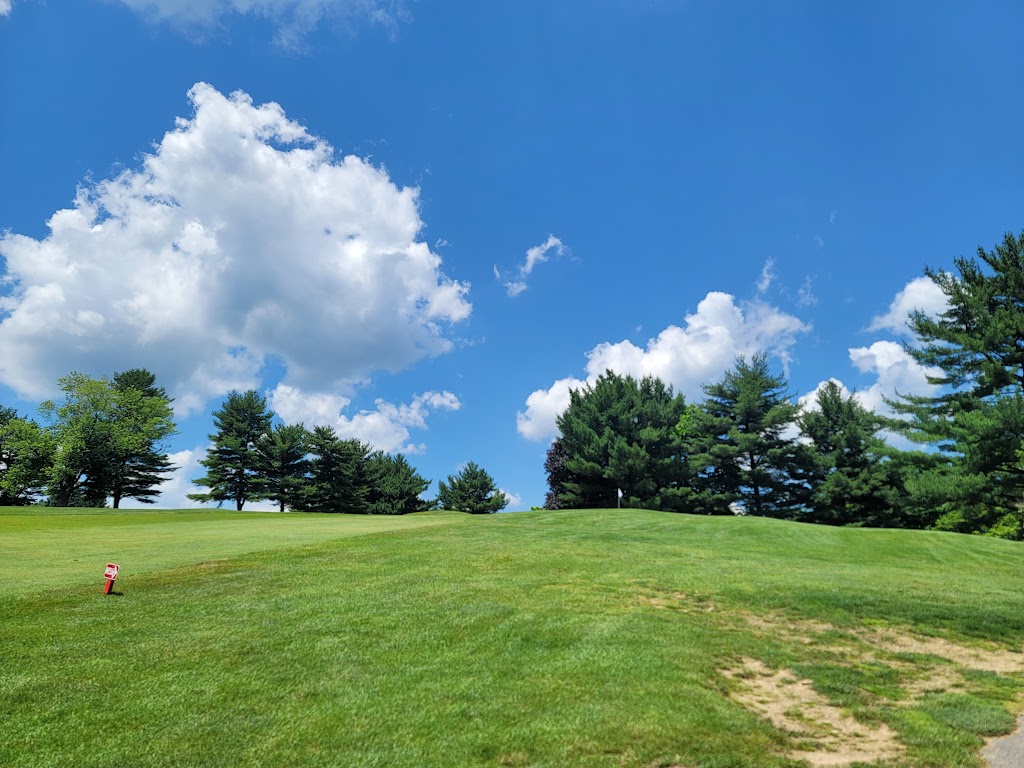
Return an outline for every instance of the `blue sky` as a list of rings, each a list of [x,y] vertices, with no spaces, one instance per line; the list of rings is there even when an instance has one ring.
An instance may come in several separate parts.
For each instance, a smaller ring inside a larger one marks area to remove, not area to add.
[[[544,501],[543,458],[568,391],[605,370],[661,376],[693,400],[740,355],[766,349],[799,398],[832,376],[876,409],[892,391],[927,392],[924,372],[901,351],[906,310],[938,311],[943,302],[920,276],[1021,229],[1024,159],[1020,146],[1024,70],[1016,51],[1024,10],[1017,3],[578,1],[224,0],[0,0],[0,402],[30,414],[70,369],[101,375],[135,366],[150,368],[177,399],[179,431],[171,450],[182,469],[166,487],[165,505],[180,506],[211,429],[210,414],[230,388],[258,388],[287,420],[329,424],[387,450],[405,450],[426,478],[443,479],[471,459],[484,466],[521,509]]]

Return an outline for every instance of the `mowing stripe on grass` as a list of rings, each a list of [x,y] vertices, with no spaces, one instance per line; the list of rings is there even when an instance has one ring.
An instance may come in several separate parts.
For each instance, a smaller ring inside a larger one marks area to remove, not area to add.
[[[101,584],[104,564],[116,561],[122,568],[117,588],[125,588],[134,575],[256,552],[286,548],[353,536],[456,523],[466,518],[458,513],[425,513],[403,516],[378,516],[331,514],[240,513],[218,510],[144,511],[106,510],[55,512],[45,509],[35,514],[24,508],[0,508],[0,597],[92,583]]]

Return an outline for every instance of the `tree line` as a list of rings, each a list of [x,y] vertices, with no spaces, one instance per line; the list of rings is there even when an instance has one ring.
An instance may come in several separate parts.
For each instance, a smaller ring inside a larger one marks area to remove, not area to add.
[[[343,439],[330,426],[318,426],[309,431],[303,424],[273,423],[274,415],[263,398],[254,389],[241,393],[233,390],[213,417],[216,431],[209,435],[212,445],[202,463],[207,473],[192,482],[208,490],[189,494],[189,498],[200,502],[233,503],[238,511],[251,501],[269,500],[277,504],[280,510],[396,515],[438,508],[477,513],[497,512],[508,504],[507,497],[497,489],[491,475],[470,461],[458,474],[439,482],[439,495],[434,501],[422,497],[431,483],[418,474],[402,454],[390,455],[355,439]]]
[[[193,500],[220,505],[231,501],[239,511],[249,502],[271,500],[281,509],[394,515],[439,508],[478,513],[497,512],[509,503],[487,472],[472,462],[440,483],[437,499],[422,498],[431,483],[418,474],[403,455],[375,451],[361,441],[341,439],[331,427],[318,426],[309,431],[303,424],[274,424],[275,416],[257,391],[231,392],[220,409],[213,413],[215,432],[209,436],[213,444],[202,462],[207,474],[192,481],[207,490],[188,495]],[[58,381],[61,397],[39,405],[40,422],[19,416],[14,409],[0,406],[0,506],[42,503],[58,507],[119,507],[124,498],[153,504],[173,467],[167,452],[167,442],[176,432],[171,399],[147,369],[132,369],[103,379],[72,372]]]
[[[172,401],[161,386],[157,388],[153,374],[144,369],[132,369],[99,380],[77,372],[59,379],[60,398],[43,402],[38,409],[43,423],[19,416],[14,409],[0,406],[0,505],[24,505],[45,498],[51,506],[106,506],[108,498],[115,509],[126,497],[151,504],[159,494],[159,486],[173,468],[165,449],[166,442],[176,431],[171,405]]]
[[[948,307],[936,317],[915,310],[907,320],[915,340],[904,346],[911,359],[940,373],[928,379],[940,389],[933,397],[899,394],[887,401],[896,416],[886,418],[867,410],[831,380],[818,390],[813,407],[801,410],[793,401],[784,377],[771,372],[765,354],[739,358],[721,381],[703,387],[704,401],[691,405],[661,381],[620,376],[610,371],[572,394],[568,408],[558,417],[559,436],[548,450],[545,465],[548,481],[547,508],[609,507],[622,501],[631,506],[711,514],[749,514],[840,525],[928,528],[1024,539],[1024,233],[1018,237],[1008,233],[994,250],[955,260],[956,274],[928,268],[925,273],[945,295]],[[920,448],[899,451],[883,438],[886,431],[902,435]]]

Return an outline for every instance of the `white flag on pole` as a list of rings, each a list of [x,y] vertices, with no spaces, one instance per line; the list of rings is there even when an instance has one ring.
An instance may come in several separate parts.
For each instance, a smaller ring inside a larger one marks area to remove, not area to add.
[[[618,490],[617,488],[618,498],[620,498],[620,500],[623,496],[623,492],[620,487]]]

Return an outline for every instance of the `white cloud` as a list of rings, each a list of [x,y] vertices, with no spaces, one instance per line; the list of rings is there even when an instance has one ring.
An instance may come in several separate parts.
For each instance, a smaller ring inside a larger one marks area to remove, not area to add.
[[[433,410],[458,410],[462,405],[454,393],[431,391],[414,396],[410,403],[396,405],[378,398],[373,411],[362,411],[349,417],[341,412],[351,404],[346,397],[322,393],[307,393],[286,384],[281,384],[269,393],[268,404],[286,423],[304,423],[307,427],[332,426],[340,437],[358,439],[386,452],[400,452],[408,454],[423,453],[425,445],[410,442],[410,429],[427,430],[426,418]]]
[[[508,499],[508,504],[502,511],[506,512],[509,511],[517,511],[522,509],[522,497],[518,494],[513,493],[507,490],[499,488],[499,491],[505,495]]]
[[[817,304],[818,300],[813,291],[813,278],[806,275],[798,291],[797,306],[803,308]]]
[[[527,250],[524,262],[514,270],[515,277],[507,277],[495,264],[493,271],[496,278],[504,284],[509,297],[515,297],[523,292],[528,288],[526,278],[530,275],[536,265],[550,259],[552,253],[556,256],[562,256],[570,252],[558,237],[551,234],[544,243]]]
[[[850,396],[850,392],[843,382],[833,377],[819,382],[814,389],[798,398],[798,406],[802,412],[811,412],[819,410],[817,400],[818,395],[829,382],[834,383],[839,387],[841,396],[846,399]]]
[[[919,277],[910,281],[895,297],[886,313],[873,318],[867,330],[872,331],[887,330],[898,334],[909,333],[907,321],[909,313],[918,309],[928,315],[937,316],[948,308],[947,298],[940,288],[929,277]]]
[[[11,0],[0,0],[0,16],[4,16],[8,15],[11,11],[12,6],[11,4]]]
[[[696,312],[686,316],[684,326],[670,326],[641,348],[628,341],[599,344],[587,353],[586,382],[593,382],[608,369],[621,375],[654,376],[668,383],[691,400],[701,399],[703,385],[715,381],[734,364],[737,355],[749,356],[760,351],[766,351],[778,358],[787,369],[791,359],[791,350],[799,334],[809,331],[811,327],[798,318],[759,301],[738,306],[733,295],[711,291],[698,305]],[[570,377],[557,380],[550,388],[535,391],[527,398],[525,411],[517,413],[517,430],[527,439],[538,441],[557,435],[556,419],[569,403],[569,392],[583,385],[583,380]]]
[[[356,156],[338,157],[331,146],[288,118],[278,104],[255,105],[244,92],[227,97],[202,82],[188,92],[195,111],[191,119],[179,119],[137,169],[79,189],[72,208],[56,212],[48,222],[50,233],[40,240],[10,233],[0,234],[0,256],[6,258],[9,295],[0,300],[0,381],[28,399],[52,395],[57,378],[72,369],[103,374],[132,367],[148,367],[177,399],[178,411],[186,413],[232,388],[255,387],[267,356],[277,356],[287,367],[286,384],[316,392],[339,391],[380,370],[397,371],[426,356],[444,353],[452,347],[449,327],[469,316],[468,287],[444,275],[440,259],[418,236],[423,226],[418,209],[418,189],[397,186],[383,170]]]
[[[878,341],[867,347],[849,349],[850,360],[860,372],[876,374],[878,380],[867,389],[856,392],[856,396],[863,406],[880,414],[892,414],[885,402],[884,398],[893,399],[897,394],[922,395],[934,395],[936,387],[928,383],[927,376],[941,376],[941,370],[933,367],[927,368],[913,359],[900,344],[892,341]]]
[[[276,25],[276,41],[286,47],[300,44],[304,36],[324,21],[347,23],[367,21],[393,30],[399,22],[408,18],[405,0],[119,0],[122,4],[156,22],[166,22],[194,33],[201,34],[216,27],[232,14],[249,15],[267,19]]]
[[[764,264],[756,285],[756,289],[759,294],[764,294],[770,287],[776,276],[774,269],[775,261],[774,257],[769,257]]]

